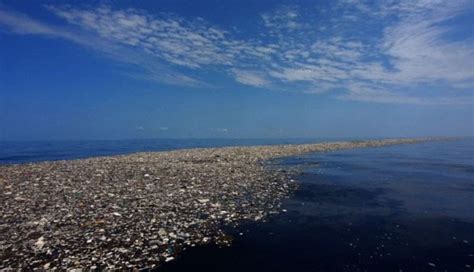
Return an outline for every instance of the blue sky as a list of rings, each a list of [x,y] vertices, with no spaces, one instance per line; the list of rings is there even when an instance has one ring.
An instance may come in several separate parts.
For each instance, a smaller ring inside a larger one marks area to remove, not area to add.
[[[100,139],[198,137],[274,138],[287,137],[378,137],[474,134],[474,1],[403,0],[365,1],[350,0],[328,1],[179,1],[98,1],[85,3],[57,1],[0,1],[0,140],[73,139]]]

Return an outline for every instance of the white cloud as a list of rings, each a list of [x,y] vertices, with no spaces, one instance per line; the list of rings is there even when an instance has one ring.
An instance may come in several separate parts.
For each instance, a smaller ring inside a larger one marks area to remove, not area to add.
[[[409,96],[401,94],[394,93],[381,89],[374,88],[370,88],[365,92],[355,91],[352,88],[350,93],[338,96],[337,98],[341,100],[349,100],[365,102],[371,102],[389,104],[410,104],[427,106],[444,105],[470,105],[474,104],[474,99],[472,96],[460,97],[433,97],[429,98],[420,96]]]
[[[233,69],[230,71],[234,74],[235,80],[243,84],[258,87],[262,87],[269,86],[270,82],[260,73],[256,71],[241,70],[237,69]]]
[[[290,83],[294,82],[307,83],[304,92],[317,93],[333,89],[345,89],[346,93],[337,98],[382,103],[400,103],[425,105],[434,104],[473,104],[472,95],[461,97],[436,95],[430,90],[433,84],[442,86],[448,89],[465,88],[471,92],[474,84],[474,49],[472,45],[474,37],[460,40],[450,40],[447,35],[457,30],[446,22],[462,13],[465,2],[455,1],[447,3],[442,1],[389,1],[370,6],[363,1],[344,1],[343,5],[355,5],[356,12],[346,8],[342,13],[365,19],[358,22],[363,25],[368,23],[367,19],[374,18],[375,24],[371,27],[376,27],[380,24],[380,37],[367,35],[354,36],[349,25],[355,23],[343,15],[340,20],[349,20],[349,23],[332,21],[334,25],[343,25],[343,29],[337,31],[338,35],[325,38],[318,38],[310,45],[301,42],[299,49],[294,46],[299,40],[293,40],[299,33],[284,38],[291,41],[283,44],[286,48],[281,52],[285,61],[271,65],[265,70],[271,78],[269,80],[279,80]],[[350,36],[343,31],[349,32],[351,39],[343,38]]]
[[[13,31],[20,34],[33,34],[54,35],[52,36],[58,35],[58,32],[52,28],[44,24],[35,21],[24,15],[17,13],[0,10],[0,24],[4,25],[8,27]]]
[[[131,68],[136,68],[134,72],[129,70],[126,74],[136,78],[159,81],[174,85],[199,86],[204,84],[198,80],[181,73],[175,70],[164,63],[158,61],[145,52],[135,50],[132,48],[115,43],[107,39],[101,39],[90,33],[65,26],[59,27],[40,22],[20,13],[12,12],[7,12],[0,10],[0,24],[6,27],[11,31],[23,35],[44,35],[54,38],[59,38],[71,41],[94,50],[107,57],[111,58],[120,63],[128,64]]]
[[[279,31],[292,30],[299,28],[301,26],[298,20],[299,15],[296,7],[292,6],[281,6],[276,9],[270,12],[262,14],[261,17],[265,26],[270,29],[270,32],[274,34],[278,33]]]
[[[145,11],[133,9],[117,10],[105,5],[94,8],[48,7],[50,11],[67,22],[61,26],[51,25],[37,21],[19,13],[0,11],[0,24],[19,34],[37,34],[69,40],[95,50],[129,67],[126,73],[136,78],[181,85],[210,87],[210,83],[202,82],[195,72],[202,70],[229,75],[242,84],[261,88],[298,91],[308,93],[318,93],[332,90],[345,91],[337,98],[382,103],[441,104],[472,102],[469,96],[459,97],[447,93],[452,90],[463,90],[471,93],[474,85],[474,37],[454,39],[448,36],[457,30],[448,22],[461,14],[468,5],[469,1],[405,0],[396,0],[373,2],[369,5],[366,1],[345,0],[334,6],[332,17],[325,21],[321,19],[328,11],[304,10],[294,6],[282,6],[261,15],[262,23],[267,32],[256,38],[251,36],[246,40],[236,39],[234,33],[208,23],[202,19],[187,20],[171,14],[150,14]],[[432,85],[442,86],[447,96],[433,95],[430,89]],[[371,33],[364,33],[369,28]]]
[[[440,23],[450,18],[450,16],[444,17],[437,13],[433,13],[428,15],[412,18],[404,19],[393,26],[387,27],[383,40],[383,49],[386,54],[390,56],[393,64],[398,73],[393,74],[394,79],[404,82],[432,82],[438,80],[442,80],[454,83],[464,80],[474,79],[474,48],[471,46],[474,40],[468,41],[451,41],[444,36],[453,31],[453,27],[440,25]]]
[[[197,20],[189,22],[168,14],[162,14],[158,16],[153,16],[142,11],[133,9],[121,10],[114,10],[107,6],[102,6],[95,9],[83,9],[48,7],[51,11],[71,24],[96,33],[103,38],[120,44],[142,49],[150,54],[173,64],[197,69],[203,65],[216,64],[231,64],[234,56],[228,53],[222,43],[225,39],[225,32],[209,25],[201,20]]]

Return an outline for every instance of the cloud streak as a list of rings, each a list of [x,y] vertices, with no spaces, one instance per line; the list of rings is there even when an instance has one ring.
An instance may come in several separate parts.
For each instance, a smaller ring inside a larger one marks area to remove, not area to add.
[[[74,42],[87,48],[92,49],[97,52],[120,63],[127,64],[130,68],[126,74],[136,78],[145,79],[155,81],[164,82],[168,84],[188,86],[202,86],[206,84],[175,70],[167,64],[158,62],[152,58],[145,52],[135,50],[127,46],[105,39],[98,39],[96,35],[82,30],[78,30],[67,26],[59,27],[55,26],[35,20],[23,14],[11,11],[7,12],[0,10],[0,24],[7,28],[12,32],[23,35],[43,35],[52,38],[58,38]]]
[[[306,93],[330,93],[335,90],[333,97],[340,99],[382,103],[398,103],[428,105],[435,104],[472,104],[472,90],[474,86],[474,53],[472,36],[455,39],[450,37],[457,27],[449,22],[467,10],[472,9],[466,1],[380,1],[370,4],[363,1],[341,1],[327,9],[302,9],[296,6],[281,6],[258,15],[265,32],[259,37],[238,40],[234,32],[211,24],[202,19],[186,20],[174,14],[152,14],[136,9],[114,9],[108,6],[74,8],[69,6],[46,6],[50,12],[66,23],[60,26],[44,23],[19,13],[0,11],[0,24],[13,32],[24,35],[33,34],[69,40],[92,49],[119,62],[136,68],[126,73],[134,77],[179,85],[209,87],[210,83],[197,76],[195,71],[204,71],[232,77],[237,83],[258,88],[288,90]],[[368,35],[363,30],[370,30],[373,35]],[[455,89],[462,94],[452,94]]]
[[[59,17],[65,19],[68,23],[97,34],[104,39],[126,46],[134,47],[173,64],[194,68],[198,68],[205,65],[214,64],[231,64],[234,57],[225,50],[225,45],[221,42],[225,41],[225,32],[208,25],[203,20],[197,20],[193,22],[188,22],[174,16],[168,15],[154,16],[135,9],[119,10],[114,10],[106,6],[92,9],[57,8],[49,6],[50,10]]]

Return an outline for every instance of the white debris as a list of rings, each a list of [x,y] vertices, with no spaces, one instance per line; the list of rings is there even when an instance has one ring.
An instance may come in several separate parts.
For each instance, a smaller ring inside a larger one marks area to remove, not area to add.
[[[35,247],[37,250],[41,250],[44,246],[46,242],[45,241],[44,237],[42,236],[39,238],[38,238],[34,245],[35,245]]]

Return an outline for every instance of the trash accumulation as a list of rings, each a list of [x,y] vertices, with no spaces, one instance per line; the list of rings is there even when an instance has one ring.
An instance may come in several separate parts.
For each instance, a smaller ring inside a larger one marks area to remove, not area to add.
[[[231,243],[231,239],[221,228],[225,225],[236,225],[242,220],[264,220],[269,214],[278,213],[281,199],[288,196],[297,186],[287,172],[265,167],[265,161],[270,159],[312,152],[320,152],[340,149],[414,143],[429,139],[390,139],[392,140],[361,141],[292,145],[192,149],[167,152],[139,153],[127,155],[74,160],[0,166],[0,269],[49,270],[61,270],[79,268],[91,270],[110,269],[138,269],[157,268],[161,263],[173,261],[179,252],[189,247],[210,243],[226,246]]]

